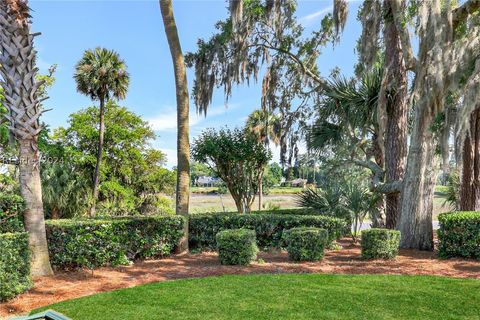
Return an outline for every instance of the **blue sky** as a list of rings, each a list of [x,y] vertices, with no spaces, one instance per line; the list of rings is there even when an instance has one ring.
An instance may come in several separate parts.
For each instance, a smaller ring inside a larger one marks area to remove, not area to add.
[[[54,128],[67,125],[68,115],[93,104],[88,98],[76,92],[75,84],[72,77],[75,63],[81,58],[84,50],[100,46],[117,51],[127,64],[131,79],[131,84],[127,98],[120,103],[149,121],[159,137],[151,144],[167,154],[169,167],[176,165],[176,133],[175,92],[174,81],[170,55],[162,24],[158,1],[57,1],[31,0],[34,31],[42,32],[41,36],[36,38],[36,46],[38,53],[38,66],[44,74],[51,64],[57,64],[56,82],[49,92],[50,99],[46,101],[46,107],[54,109],[45,114],[42,120]],[[261,90],[260,84],[236,88],[226,108],[221,88],[215,92],[213,102],[207,117],[197,116],[195,106],[191,101],[191,140],[206,128],[226,126],[241,126],[250,112],[259,107]],[[195,50],[197,38],[208,38],[214,31],[214,23],[227,17],[226,1],[220,0],[174,0],[173,5],[182,47],[185,52]],[[360,25],[356,19],[360,1],[351,1],[349,18],[340,44],[325,49],[319,60],[320,71],[325,75],[337,65],[345,75],[351,75],[357,58],[354,52],[354,48],[361,31]],[[332,9],[333,0],[299,1],[297,15],[308,31],[319,28],[321,18]],[[189,84],[193,84],[193,75],[190,69],[188,75]],[[278,159],[278,152],[274,152],[274,159]]]

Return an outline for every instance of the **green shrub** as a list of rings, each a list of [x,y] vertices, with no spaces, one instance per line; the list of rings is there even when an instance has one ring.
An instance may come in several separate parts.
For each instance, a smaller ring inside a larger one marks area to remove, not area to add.
[[[438,231],[439,245],[439,255],[444,258],[455,257],[473,258],[480,259],[480,212],[457,212],[453,213],[444,213],[439,216],[440,228]]]
[[[361,241],[362,251],[362,257],[365,259],[375,259],[379,258],[386,259],[391,259],[397,256],[399,251],[400,241],[400,231],[387,229],[379,229],[373,228],[371,229],[362,231],[362,237]]]
[[[14,297],[32,287],[32,282],[30,276],[30,253],[28,243],[28,233],[10,233],[0,234],[0,302]]]
[[[23,224],[21,220],[21,216],[24,209],[24,202],[22,197],[13,193],[7,192],[0,192],[0,233],[15,233],[24,231]]]
[[[287,210],[280,210],[273,213],[238,214],[234,213],[198,214],[190,216],[189,223],[189,240],[191,248],[199,250],[207,249],[214,250],[216,247],[216,242],[215,235],[220,231],[227,229],[233,229],[244,228],[256,231],[257,239],[257,244],[260,248],[275,247],[280,247],[283,233],[283,231],[296,227],[315,227],[325,229],[329,232],[329,242],[339,238],[345,235],[347,231],[346,222],[340,219],[332,217],[318,215],[314,216],[308,215],[282,214],[277,212],[287,212]]]
[[[284,238],[290,258],[295,261],[317,261],[323,258],[325,248],[328,243],[328,232],[324,229],[308,227],[300,227],[298,228],[293,228],[284,232]]]
[[[255,260],[258,252],[258,248],[256,244],[256,235],[254,230],[242,229],[232,229],[220,231],[216,235],[217,249],[221,263],[225,265],[248,265],[251,261]]]
[[[102,266],[124,264],[134,260],[165,256],[170,254],[183,233],[182,227],[184,222],[183,218],[179,216],[153,216],[151,217],[133,217],[102,219],[79,220],[71,219],[47,221],[47,234],[49,249],[52,265],[60,269],[68,269],[84,267],[93,268]]]

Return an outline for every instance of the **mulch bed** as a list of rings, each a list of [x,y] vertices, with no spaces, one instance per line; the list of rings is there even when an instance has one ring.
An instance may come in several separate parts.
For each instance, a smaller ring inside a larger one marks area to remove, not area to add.
[[[318,262],[294,263],[289,261],[287,252],[263,252],[259,254],[260,261],[248,266],[221,266],[215,253],[210,252],[195,254],[182,254],[163,259],[138,262],[130,266],[121,266],[113,268],[101,268],[92,272],[88,270],[58,273],[53,276],[34,278],[35,287],[29,291],[12,300],[0,304],[0,318],[15,314],[24,314],[35,308],[45,306],[53,303],[121,288],[131,287],[146,283],[188,278],[233,274],[290,273],[327,273],[350,274],[387,274],[410,275],[435,275],[442,276],[480,279],[480,261],[455,259],[445,260],[440,260],[434,252],[425,252],[414,250],[401,250],[400,254],[396,259],[389,261],[380,260],[366,261],[361,259],[361,250],[359,245],[351,243],[347,238],[338,243],[344,248],[340,250],[328,251],[322,261]]]

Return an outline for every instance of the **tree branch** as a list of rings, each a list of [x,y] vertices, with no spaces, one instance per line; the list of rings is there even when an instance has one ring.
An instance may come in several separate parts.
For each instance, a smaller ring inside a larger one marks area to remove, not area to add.
[[[417,65],[417,61],[413,53],[413,50],[411,44],[409,32],[403,20],[403,10],[401,0],[391,0],[391,6],[392,12],[394,19],[395,25],[400,38],[402,49],[407,70],[415,71]]]

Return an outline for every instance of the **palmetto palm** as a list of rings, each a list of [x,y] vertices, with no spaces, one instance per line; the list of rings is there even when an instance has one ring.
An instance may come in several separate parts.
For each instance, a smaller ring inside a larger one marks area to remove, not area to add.
[[[9,129],[18,143],[19,151],[19,170],[20,190],[25,203],[24,220],[25,228],[29,235],[29,242],[32,254],[32,275],[46,275],[52,273],[49,258],[45,228],[40,177],[40,157],[38,145],[38,138],[42,127],[39,120],[42,113],[42,81],[37,81],[36,77],[38,70],[35,66],[36,54],[33,42],[34,36],[30,31],[30,16],[27,1],[21,0],[1,0],[0,5],[0,74],[2,78],[1,85],[4,90],[5,106],[8,110],[3,114],[9,125]]]
[[[124,99],[127,93],[129,84],[129,76],[126,70],[126,65],[116,52],[102,48],[97,48],[93,50],[87,50],[79,62],[77,63],[74,78],[77,84],[77,91],[90,97],[93,101],[100,101],[99,138],[97,160],[95,172],[93,178],[93,185],[92,204],[90,210],[90,216],[95,215],[95,206],[98,196],[100,168],[102,158],[105,127],[104,119],[105,107],[105,102],[111,98]]]
[[[246,123],[246,127],[247,131],[251,133],[256,137],[259,142],[263,142],[267,147],[271,141],[276,145],[280,144],[281,130],[281,124],[278,115],[272,113],[267,110],[259,109],[252,112],[248,117]]]
[[[267,110],[263,109],[259,109],[252,112],[247,119],[245,128],[247,132],[252,134],[256,137],[257,141],[262,142],[268,148],[270,142],[272,142],[276,145],[279,145],[281,136],[281,126],[280,119],[277,115],[272,113]],[[258,184],[259,188],[258,192],[259,198],[258,209],[261,210],[262,208],[263,184],[263,175],[261,175],[260,180]]]

